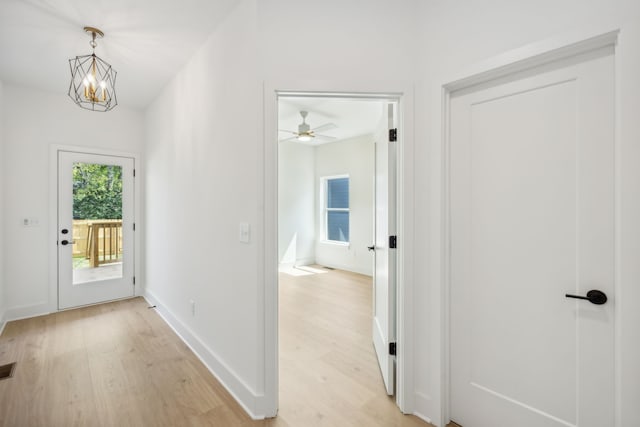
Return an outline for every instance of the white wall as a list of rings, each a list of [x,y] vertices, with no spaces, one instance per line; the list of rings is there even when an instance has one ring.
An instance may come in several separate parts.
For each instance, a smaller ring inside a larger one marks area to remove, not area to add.
[[[237,243],[238,221],[249,221],[260,236],[263,217],[263,190],[261,133],[263,126],[261,81],[268,88],[302,90],[354,91],[415,86],[415,155],[409,154],[405,178],[409,211],[407,222],[415,225],[415,241],[425,245],[408,246],[407,256],[415,259],[415,269],[406,272],[406,280],[415,283],[413,350],[408,350],[416,368],[415,383],[415,410],[439,424],[442,385],[440,242],[441,85],[458,76],[472,64],[518,47],[575,29],[622,28],[619,62],[623,182],[640,182],[639,157],[640,124],[633,117],[640,109],[640,52],[639,5],[634,0],[554,1],[495,0],[450,2],[445,0],[417,1],[373,0],[364,9],[360,3],[331,0],[320,2],[244,0],[165,90],[147,114],[148,198],[149,222],[147,264],[149,288],[167,305],[178,324],[186,326],[219,365],[215,372],[238,384],[229,386],[254,414],[260,415],[260,399],[264,383],[263,279],[259,276],[262,248]],[[639,312],[632,307],[640,297],[640,263],[625,262],[621,265],[619,307],[622,314],[621,382],[622,426],[640,425],[640,409],[633,404],[640,396]],[[640,217],[640,191],[630,184],[623,189],[624,197],[620,214],[624,231],[621,249],[626,254],[639,252],[640,232],[627,226]],[[190,314],[189,297],[208,308],[206,313]],[[266,105],[266,121],[275,116],[275,106]],[[183,242],[189,254],[165,242]]]
[[[289,89],[303,85],[308,89],[320,85],[335,86],[334,92],[346,86],[353,91],[365,85],[373,89],[400,82],[412,83],[415,72],[416,56],[416,6],[421,0],[369,0],[364,4],[358,1],[326,0],[320,2],[292,0],[257,1],[260,48],[259,52],[262,66],[262,77],[265,81],[280,84],[279,89]]]
[[[142,113],[119,106],[108,113],[98,113],[80,109],[63,93],[56,94],[10,85],[5,82],[0,115],[4,120],[3,141],[4,148],[3,159],[5,187],[3,192],[4,214],[4,295],[8,318],[30,316],[47,312],[57,307],[56,295],[50,295],[50,276],[49,265],[51,245],[55,245],[55,241],[51,241],[49,231],[56,224],[49,224],[50,210],[49,200],[50,186],[50,146],[60,144],[140,153],[143,142]],[[35,218],[40,223],[36,226],[26,227],[22,225],[22,218]]]
[[[158,305],[159,312],[168,319],[230,390],[251,413],[258,414],[263,385],[260,379],[262,356],[260,328],[263,323],[258,280],[257,254],[261,225],[259,214],[262,193],[259,158],[261,136],[259,121],[261,96],[257,73],[257,50],[255,1],[244,1],[239,4],[162,92],[146,113],[146,270],[147,296]],[[239,242],[239,225],[242,221],[251,224],[250,243]],[[196,303],[195,314],[191,314],[191,299]]]
[[[278,190],[278,241],[279,251],[278,258],[281,266],[308,265],[315,262],[315,198],[314,193],[315,173],[315,147],[288,141],[279,143],[278,148],[278,171],[279,175]]]
[[[441,420],[441,338],[441,257],[440,177],[441,171],[441,85],[460,77],[476,63],[525,45],[556,37],[571,31],[590,32],[594,35],[616,28],[621,29],[617,69],[619,81],[620,152],[622,189],[620,209],[621,231],[619,290],[616,303],[620,314],[621,345],[618,350],[621,418],[619,426],[640,426],[640,353],[640,311],[634,307],[640,299],[640,264],[637,259],[640,252],[640,231],[637,225],[640,217],[640,144],[640,123],[637,119],[640,102],[640,3],[632,0],[555,1],[551,0],[532,1],[516,0],[457,1],[433,0],[421,3],[417,16],[420,22],[421,35],[420,46],[416,53],[420,59],[416,101],[416,122],[425,124],[416,128],[416,219],[416,241],[427,243],[415,246],[416,267],[415,272],[416,282],[427,285],[416,287],[415,310],[416,410],[438,424]]]
[[[323,265],[368,275],[373,275],[373,254],[366,249],[373,244],[373,215],[374,149],[373,136],[368,135],[316,146],[315,167],[315,184],[316,216],[315,227],[318,238],[316,242],[316,263]],[[322,218],[320,195],[321,177],[349,174],[350,182],[350,245],[341,245],[324,242],[320,238],[322,231],[320,225]]]
[[[4,248],[5,244],[4,233],[4,189],[4,174],[6,158],[4,154],[3,122],[4,122],[2,111],[3,95],[3,84],[0,80],[0,334],[4,326],[5,316],[4,279],[5,274],[4,263]]]
[[[415,66],[413,1],[373,0],[366,7],[337,0],[318,2],[243,0],[163,91],[146,113],[146,199],[147,219],[146,242],[146,281],[149,298],[159,303],[160,312],[179,330],[218,376],[254,416],[264,415],[270,405],[263,400],[267,371],[265,367],[265,282],[262,263],[264,254],[261,238],[266,220],[264,202],[263,82],[274,85],[276,80],[290,87],[302,81],[331,82],[334,91],[350,85],[353,91],[365,87],[380,91],[396,89],[411,81]],[[238,242],[238,224],[242,220],[252,225],[252,241],[248,244]],[[191,314],[190,299],[196,301],[196,316]],[[384,57],[393,51],[394,63]]]

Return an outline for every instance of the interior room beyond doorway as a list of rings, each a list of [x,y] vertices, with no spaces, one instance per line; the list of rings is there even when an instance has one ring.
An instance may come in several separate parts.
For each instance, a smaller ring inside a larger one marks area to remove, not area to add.
[[[278,251],[279,283],[279,418],[293,425],[311,416],[328,425],[426,425],[414,417],[405,417],[396,404],[394,372],[396,360],[390,349],[395,336],[395,265],[391,235],[395,233],[396,138],[398,98],[334,98],[319,96],[286,96],[278,99]],[[383,322],[377,315],[385,312]]]

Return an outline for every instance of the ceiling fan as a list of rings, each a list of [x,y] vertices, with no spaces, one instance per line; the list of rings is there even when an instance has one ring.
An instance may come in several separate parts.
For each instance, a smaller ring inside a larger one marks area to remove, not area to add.
[[[310,125],[306,123],[307,111],[300,111],[300,115],[302,116],[302,123],[298,125],[298,131],[283,130],[281,129],[278,131],[289,133],[295,135],[281,140],[279,142],[296,140],[302,142],[316,141],[321,142],[328,142],[337,139],[336,137],[318,134],[317,132],[321,132],[336,128],[338,127],[333,123],[328,123],[311,129]]]

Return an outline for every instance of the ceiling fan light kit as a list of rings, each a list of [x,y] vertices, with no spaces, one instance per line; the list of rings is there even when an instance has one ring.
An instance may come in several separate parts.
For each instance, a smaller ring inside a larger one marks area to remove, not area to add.
[[[82,108],[94,111],[108,111],[114,108],[117,104],[117,99],[115,89],[115,84],[117,72],[105,61],[98,57],[95,53],[95,49],[97,45],[96,38],[101,38],[105,34],[100,30],[93,27],[84,27],[84,31],[90,34],[93,37],[89,43],[93,50],[91,54],[79,56],[69,59],[69,63],[71,72],[71,80],[68,94],[75,103]]]
[[[298,133],[297,140],[305,142],[310,141],[315,136],[309,125],[306,122],[306,118],[309,112],[305,111],[300,111],[300,115],[301,115],[303,119],[303,123],[298,126]]]
[[[281,130],[279,131],[294,134],[294,136],[280,140],[280,142],[296,140],[300,142],[309,142],[313,140],[317,137],[325,141],[335,140],[336,138],[332,136],[316,134],[316,132],[333,129],[337,127],[334,123],[330,123],[311,129],[310,125],[306,123],[307,111],[299,111],[302,118],[302,123],[298,125],[298,132],[287,130]]]

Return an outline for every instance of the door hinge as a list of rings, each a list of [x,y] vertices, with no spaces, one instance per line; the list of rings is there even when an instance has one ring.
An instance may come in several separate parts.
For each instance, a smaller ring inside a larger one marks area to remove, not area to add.
[[[136,177],[136,171],[137,170],[133,169],[133,177]]]
[[[133,277],[133,285],[137,284],[136,283],[136,279],[134,275]]]
[[[389,141],[392,142],[396,142],[397,140],[397,128],[392,128],[394,129],[389,129]]]
[[[394,342],[390,342],[389,345],[389,355],[395,356],[396,354],[396,343]]]
[[[397,236],[393,235],[394,236],[389,236],[389,247],[390,249],[394,249],[397,248]]]
[[[136,229],[136,225],[134,221],[133,226],[133,231],[137,230]]]

